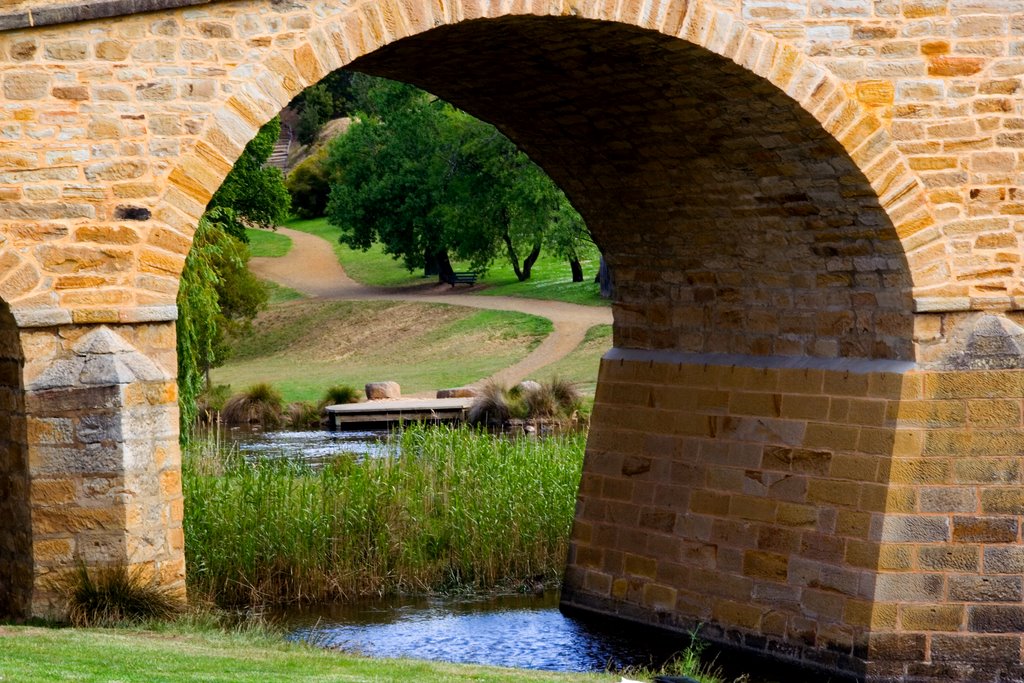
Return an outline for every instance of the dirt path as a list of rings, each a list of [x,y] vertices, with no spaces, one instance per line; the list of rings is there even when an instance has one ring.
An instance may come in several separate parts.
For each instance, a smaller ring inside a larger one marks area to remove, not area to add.
[[[557,361],[571,352],[583,341],[586,331],[592,326],[612,323],[612,311],[608,308],[578,305],[562,302],[499,296],[484,296],[446,285],[406,288],[376,288],[363,285],[351,279],[338,262],[329,243],[317,236],[280,227],[277,232],[293,240],[292,250],[284,257],[250,259],[250,268],[258,277],[272,281],[316,299],[356,300],[392,300],[450,304],[474,308],[520,312],[546,318],[552,321],[553,330],[537,348],[519,362],[479,382],[491,380],[507,385],[516,383],[533,375],[537,370]]]

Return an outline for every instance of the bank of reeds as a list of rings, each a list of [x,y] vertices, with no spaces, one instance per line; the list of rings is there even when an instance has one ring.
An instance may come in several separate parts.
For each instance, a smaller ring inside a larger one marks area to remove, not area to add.
[[[487,588],[557,580],[563,567],[580,475],[585,438],[583,434],[513,439],[461,428],[412,426],[392,440],[390,457],[363,459],[341,456],[321,468],[273,459],[253,463],[210,442],[199,442],[187,452],[184,465],[186,553],[189,564],[190,589],[224,604],[252,604],[333,599],[365,595]]]

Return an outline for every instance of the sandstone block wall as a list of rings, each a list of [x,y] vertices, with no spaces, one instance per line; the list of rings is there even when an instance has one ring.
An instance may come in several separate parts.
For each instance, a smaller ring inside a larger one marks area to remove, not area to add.
[[[708,356],[668,357],[612,351],[603,363],[566,581],[566,603],[686,630],[701,624],[704,637],[794,661],[823,673],[839,669],[858,679],[992,681],[1019,673],[1022,640],[1021,513],[1024,374],[1020,371],[970,372],[919,372],[906,363],[798,364],[778,358],[761,360]]]
[[[91,567],[119,564],[142,567],[164,585],[184,594],[183,500],[181,490],[176,387],[173,370],[174,326],[168,324],[140,326],[39,328],[23,334],[24,347],[33,355],[26,367],[27,446],[31,492],[28,500],[31,514],[33,591],[31,614],[60,616],[64,608],[57,588],[64,577],[81,563]]]

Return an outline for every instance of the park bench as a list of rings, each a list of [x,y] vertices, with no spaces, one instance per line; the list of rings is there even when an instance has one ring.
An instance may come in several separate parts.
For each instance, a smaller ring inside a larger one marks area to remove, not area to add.
[[[459,284],[474,285],[478,277],[478,273],[471,271],[464,271],[462,272],[453,272],[447,281],[453,287]]]

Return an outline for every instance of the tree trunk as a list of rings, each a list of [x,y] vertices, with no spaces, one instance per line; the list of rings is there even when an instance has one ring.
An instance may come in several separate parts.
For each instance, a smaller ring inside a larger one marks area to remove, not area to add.
[[[612,298],[614,294],[614,287],[610,270],[605,259],[602,254],[600,261],[599,270],[594,280],[600,284],[600,295],[604,298]]]
[[[517,255],[508,231],[506,230],[503,235],[503,240],[505,243],[507,249],[508,257],[513,267],[516,276],[519,281],[523,281],[525,278],[522,273]]]
[[[530,278],[532,267],[540,256],[542,244],[539,240],[534,245],[528,256],[524,259],[523,268],[523,275],[520,279],[520,281],[528,280]]]
[[[429,277],[434,275],[438,275],[439,271],[438,259],[436,253],[428,247],[424,251],[424,268],[423,277]]]
[[[584,276],[582,266],[578,258],[574,256],[569,258],[569,262],[572,274],[572,282],[584,282]]]
[[[447,250],[443,249],[436,252],[434,260],[437,265],[438,282],[452,282],[454,278],[454,273]]]

